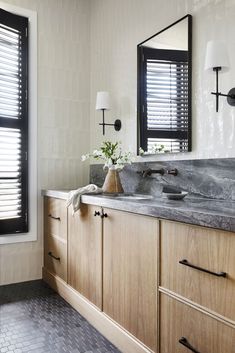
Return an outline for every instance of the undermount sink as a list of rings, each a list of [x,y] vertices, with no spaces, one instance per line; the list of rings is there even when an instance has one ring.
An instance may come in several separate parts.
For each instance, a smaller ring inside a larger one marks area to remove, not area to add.
[[[103,195],[109,197],[114,197],[115,199],[122,200],[132,200],[136,201],[141,200],[149,200],[153,198],[154,197],[150,195],[136,194],[115,194],[111,195],[105,194],[107,195]]]

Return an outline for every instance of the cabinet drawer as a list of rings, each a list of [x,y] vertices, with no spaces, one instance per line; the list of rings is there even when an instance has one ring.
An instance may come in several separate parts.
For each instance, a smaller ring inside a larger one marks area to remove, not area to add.
[[[47,236],[45,239],[44,249],[44,266],[51,272],[57,275],[65,281],[67,281],[67,244],[63,241],[61,241],[51,236]]]
[[[197,303],[235,322],[235,234],[201,227],[190,226],[172,222],[161,221],[161,268],[160,285]],[[227,277],[223,277],[221,272],[225,272]],[[212,272],[203,272],[204,269]],[[190,266],[195,266],[200,268],[194,268]]]
[[[63,239],[67,239],[67,213],[66,202],[67,201],[54,198],[50,198],[46,197],[44,203],[45,201],[44,210],[44,220],[45,232],[47,235],[51,235],[62,238]]]
[[[188,353],[192,352],[203,353],[235,353],[235,329],[220,322],[215,319],[164,294],[161,294],[160,299],[161,306],[160,325],[160,353]],[[187,345],[191,345],[191,349],[186,347]],[[182,343],[179,342],[180,339]]]

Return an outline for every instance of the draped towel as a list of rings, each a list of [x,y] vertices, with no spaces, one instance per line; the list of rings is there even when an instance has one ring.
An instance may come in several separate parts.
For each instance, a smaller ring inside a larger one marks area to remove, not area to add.
[[[67,206],[68,208],[71,204],[72,206],[73,214],[80,209],[81,197],[83,194],[88,194],[92,193],[93,194],[97,194],[102,193],[102,189],[97,186],[94,184],[89,184],[89,185],[76,189],[78,190],[73,190],[69,192],[67,202]]]

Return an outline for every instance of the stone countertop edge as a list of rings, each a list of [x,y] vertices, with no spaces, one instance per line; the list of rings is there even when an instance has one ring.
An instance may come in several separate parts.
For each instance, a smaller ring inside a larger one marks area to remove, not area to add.
[[[96,206],[109,208],[157,218],[181,222],[189,224],[202,226],[233,232],[235,232],[235,202],[232,208],[230,202],[222,201],[217,201],[219,204],[219,209],[213,209],[213,205],[217,202],[214,200],[198,200],[199,207],[194,200],[187,199],[187,202],[183,201],[171,201],[171,202],[161,199],[159,203],[157,203],[158,199],[133,201],[119,200],[114,197],[99,195],[82,195],[81,201],[85,204],[91,204]],[[68,191],[62,190],[42,190],[42,196],[55,197],[55,198],[67,200],[68,195]],[[201,206],[200,204],[205,204]]]

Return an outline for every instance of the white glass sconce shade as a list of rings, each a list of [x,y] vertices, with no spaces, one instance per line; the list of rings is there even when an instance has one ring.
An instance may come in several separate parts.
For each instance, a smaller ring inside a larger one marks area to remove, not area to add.
[[[102,109],[106,110],[110,110],[110,97],[109,92],[103,91],[99,91],[98,93],[97,91],[96,104],[96,110],[102,110]]]
[[[223,71],[229,69],[229,60],[228,56],[227,49],[224,42],[219,40],[212,40],[207,43],[205,62],[205,70],[208,70],[220,67]]]
[[[102,110],[102,123],[99,123],[99,125],[101,125],[103,129],[103,135],[105,135],[105,127],[108,126],[113,126],[116,132],[120,130],[122,125],[120,120],[118,119],[116,119],[114,123],[105,123],[105,115],[104,111],[106,110],[110,110],[110,99],[109,92],[103,91],[99,91],[98,93],[97,91],[96,106],[96,110]]]

